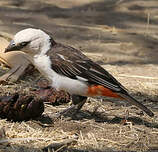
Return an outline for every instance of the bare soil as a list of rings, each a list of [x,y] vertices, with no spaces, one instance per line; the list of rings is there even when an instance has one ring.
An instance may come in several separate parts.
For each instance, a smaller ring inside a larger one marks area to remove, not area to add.
[[[54,107],[49,105],[45,105],[45,112],[40,121],[32,121],[17,123],[0,120],[0,127],[3,127],[6,133],[6,137],[0,134],[0,151],[5,152],[19,152],[23,151],[30,152],[40,152],[42,148],[51,143],[63,141],[66,139],[72,139],[78,137],[75,143],[69,146],[65,151],[74,151],[78,152],[87,151],[137,151],[154,152],[158,151],[158,79],[157,75],[158,71],[158,50],[157,52],[158,44],[158,1],[156,0],[100,0],[25,0],[0,0],[0,31],[14,34],[18,31],[25,28],[32,27],[40,28],[52,32],[56,41],[67,44],[82,50],[83,52],[102,66],[115,76],[130,92],[135,98],[152,110],[155,114],[155,118],[150,118],[144,114],[137,108],[125,102],[111,99],[96,99],[90,98],[81,111],[77,116],[77,119],[65,117],[52,122],[45,116],[67,107],[69,105],[63,105],[58,107]],[[14,92],[19,90],[23,90],[29,93],[29,90],[35,87],[37,81],[41,76],[36,70],[32,75],[28,74],[16,83],[3,85],[0,86],[1,94],[8,92]],[[120,124],[127,114],[129,113],[127,125]],[[8,69],[1,66],[0,71],[1,74],[5,73]],[[3,142],[3,139],[8,139],[8,142]]]

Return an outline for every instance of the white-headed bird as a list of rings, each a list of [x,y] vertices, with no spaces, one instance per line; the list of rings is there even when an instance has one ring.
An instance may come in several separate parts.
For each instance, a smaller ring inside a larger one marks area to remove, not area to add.
[[[57,90],[64,90],[68,92],[72,95],[72,100],[74,104],[79,104],[78,109],[80,109],[86,101],[87,97],[94,97],[98,96],[119,98],[125,100],[141,109],[145,112],[150,116],[154,116],[153,112],[146,107],[131,96],[127,91],[124,86],[119,83],[116,79],[103,68],[99,65],[91,60],[80,51],[72,47],[68,46],[55,42],[51,35],[39,29],[28,28],[21,31],[16,34],[5,51],[7,52],[17,50],[25,52],[29,57],[34,66],[50,81],[51,86]]]

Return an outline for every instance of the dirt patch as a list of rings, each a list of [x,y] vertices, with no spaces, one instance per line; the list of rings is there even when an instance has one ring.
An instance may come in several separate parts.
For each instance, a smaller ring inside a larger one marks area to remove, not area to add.
[[[129,89],[130,93],[155,113],[155,118],[150,118],[144,114],[137,108],[125,102],[111,99],[96,99],[90,98],[79,114],[76,119],[67,117],[63,117],[55,122],[51,122],[47,117],[42,117],[42,124],[37,121],[32,121],[17,123],[0,120],[0,126],[4,127],[8,141],[0,145],[0,150],[7,152],[13,151],[18,152],[22,151],[31,152],[39,151],[45,146],[54,142],[58,142],[78,136],[77,142],[64,151],[76,151],[78,152],[87,151],[154,151],[158,150],[158,84],[158,79],[157,74],[158,70],[157,61],[158,51],[157,35],[158,28],[157,24],[158,10],[157,11],[158,2],[155,0],[145,1],[147,0],[135,0],[131,1],[125,0],[75,0],[77,1],[69,0],[66,1],[62,0],[47,1],[41,0],[1,0],[0,5],[0,30],[6,32],[13,34],[22,29],[29,27],[36,27],[48,30],[53,33],[54,39],[65,44],[68,44],[80,49],[87,55],[105,68],[117,78],[125,87]],[[36,86],[36,83],[41,76],[37,71],[30,75],[28,74],[16,83],[3,85],[0,86],[1,94],[22,90],[28,92]],[[64,105],[56,107],[46,105],[44,116],[46,116],[67,107],[69,105]],[[129,122],[125,125],[121,124],[122,119],[126,116],[129,111]],[[4,73],[9,69],[0,66],[0,74]]]

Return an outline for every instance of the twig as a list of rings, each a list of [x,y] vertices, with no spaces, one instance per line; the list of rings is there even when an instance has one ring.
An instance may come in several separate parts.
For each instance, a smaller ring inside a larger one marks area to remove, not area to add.
[[[117,141],[115,141],[107,139],[101,139],[104,141],[108,141],[106,142],[112,143],[118,145],[127,145],[124,143],[120,143]]]
[[[149,30],[150,18],[150,12],[148,12],[147,15],[147,19],[146,30],[145,35],[147,35]]]
[[[132,75],[121,74],[118,76],[122,77],[126,77],[135,78],[148,79],[154,80],[158,80],[158,77],[152,77],[146,76]]]
[[[1,143],[10,142],[20,141],[31,140],[51,140],[51,138],[39,138],[30,137],[26,138],[16,138],[4,139],[0,140],[0,145]]]
[[[77,139],[67,139],[62,142],[58,143],[53,143],[49,145],[48,146],[43,148],[42,150],[45,152],[46,151],[49,149],[52,151],[52,149],[57,152],[58,151],[62,149],[70,144],[77,141],[75,140]]]
[[[79,25],[71,24],[73,25],[63,24],[56,24],[59,26],[63,26],[73,28],[80,28],[90,30],[98,30],[104,32],[108,32],[106,31],[111,32],[112,32],[112,28],[111,27],[106,25],[102,26],[90,27],[91,26]],[[119,29],[120,32],[122,30],[120,29]],[[118,29],[116,30],[118,31]]]

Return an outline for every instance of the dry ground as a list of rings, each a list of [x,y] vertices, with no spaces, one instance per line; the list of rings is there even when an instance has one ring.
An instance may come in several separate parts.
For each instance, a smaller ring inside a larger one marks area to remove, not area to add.
[[[59,142],[64,140],[78,137],[77,141],[66,150],[79,152],[84,151],[150,151],[154,152],[158,151],[158,85],[158,79],[157,75],[158,69],[158,50],[157,52],[158,44],[157,42],[158,38],[158,0],[78,0],[5,0],[0,0],[0,30],[13,34],[22,29],[29,27],[36,27],[45,29],[52,32],[55,40],[68,44],[80,49],[90,57],[104,67],[116,77],[138,100],[155,112],[155,118],[152,119],[147,116],[142,114],[139,109],[134,106],[129,105],[123,102],[95,99],[90,98],[89,100],[78,115],[78,119],[68,119],[64,117],[49,124],[46,117],[42,118],[42,124],[48,123],[47,127],[36,121],[32,121],[17,123],[0,120],[0,126],[4,128],[6,132],[7,143],[0,144],[0,151],[7,152],[19,152],[24,151],[28,152],[35,151],[41,151],[42,148],[53,142]],[[1,85],[0,87],[2,95],[5,92],[12,92],[23,89],[27,92],[33,87],[35,87],[36,83],[40,76],[36,71],[32,76],[28,75],[23,78],[15,84]],[[65,105],[58,107],[54,107],[45,105],[45,116],[60,110],[69,105]],[[129,123],[123,126],[120,122],[127,114],[129,111]],[[1,67],[1,74],[8,70]]]

